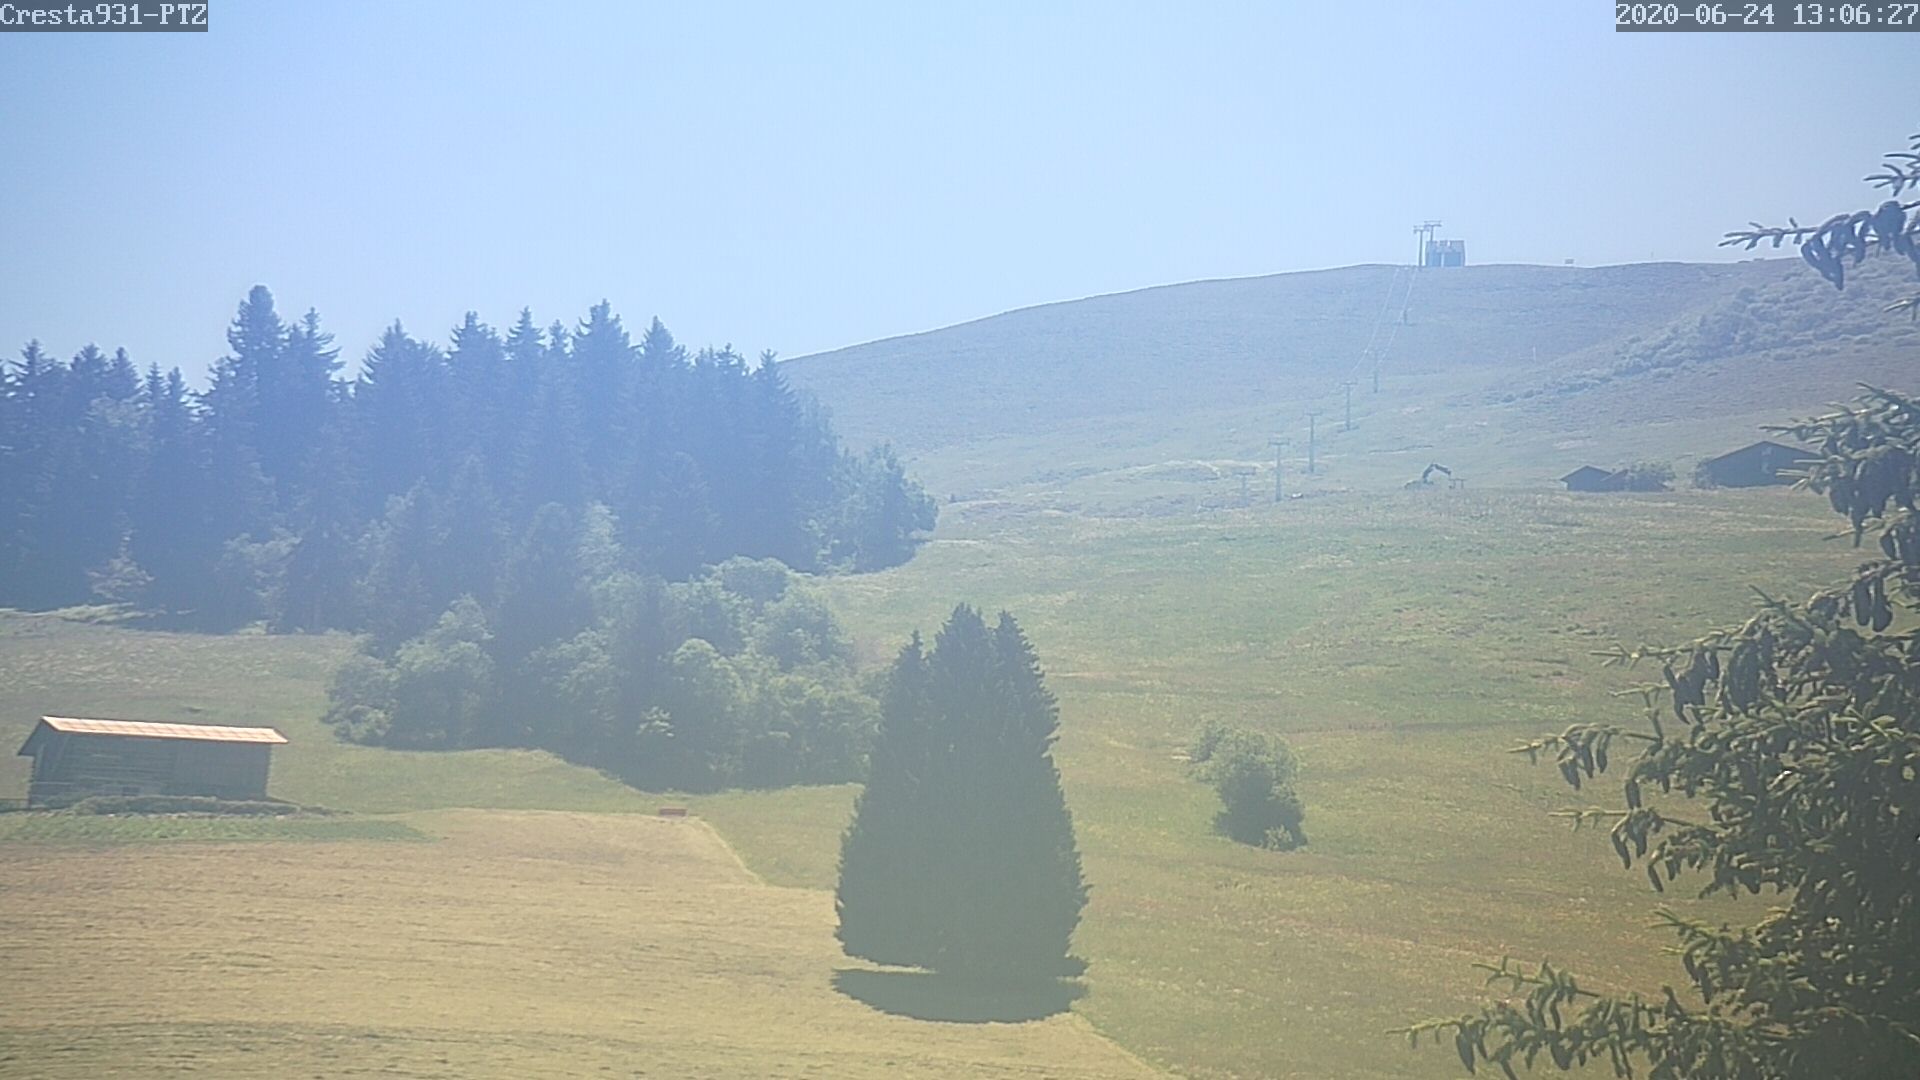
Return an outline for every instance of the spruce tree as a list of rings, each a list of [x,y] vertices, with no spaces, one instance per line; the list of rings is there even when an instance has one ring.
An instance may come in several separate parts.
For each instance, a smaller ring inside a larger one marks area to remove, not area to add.
[[[214,363],[206,392],[201,395],[202,417],[207,438],[207,464],[211,481],[221,493],[212,527],[219,541],[267,531],[274,497],[261,457],[260,436],[263,421],[260,384],[263,370],[275,367],[285,346],[285,328],[274,309],[272,296],[264,286],[255,286],[239,307],[226,335],[232,352]]]
[[[633,411],[629,381],[634,369],[635,352],[627,332],[605,299],[592,307],[573,334],[570,355],[584,454],[595,491],[606,489],[621,472],[620,464],[631,455]]]
[[[688,359],[686,351],[656,315],[636,348],[635,404],[644,412],[645,426],[637,430],[636,450],[643,455],[657,455],[674,433],[672,423],[682,406],[674,397],[675,379],[686,370]]]
[[[1058,704],[1046,688],[1037,654],[1011,615],[1002,611],[993,632],[994,688],[1005,727],[998,733],[998,754],[969,796],[980,800],[997,817],[994,844],[979,868],[984,880],[991,881],[997,906],[979,909],[995,916],[981,921],[974,951],[990,960],[987,970],[1011,970],[1028,963],[1059,965],[1053,972],[1035,969],[1036,974],[1077,974],[1081,966],[1066,950],[1088,896],[1059,772],[1050,755],[1058,729]]]
[[[102,389],[106,397],[123,404],[136,401],[141,394],[141,376],[124,348],[117,348],[102,377]]]
[[[208,516],[206,526],[216,548],[227,540],[268,530],[274,492],[259,463],[255,445],[256,389],[242,371],[227,360],[217,361],[210,375],[208,390],[198,395],[198,431],[208,488],[218,496],[207,501]]]
[[[143,601],[151,608],[177,612],[198,609],[212,588],[211,573],[225,537],[217,533],[213,503],[220,497],[208,467],[206,440],[178,367],[162,375],[157,365],[150,367],[141,398],[146,417],[148,452],[144,472],[130,502],[128,552],[150,579]]]
[[[938,506],[917,482],[909,477],[891,447],[884,444],[870,448],[865,455],[843,454],[836,471],[835,520],[829,524],[825,545],[828,560],[860,573],[903,564],[911,558],[924,538],[919,534],[934,528]]]
[[[111,358],[90,344],[67,365],[45,367],[40,431],[29,434],[17,479],[8,477],[25,491],[26,522],[20,541],[18,602],[49,606],[82,602],[89,598],[89,572],[103,570],[122,550],[126,506],[141,455],[142,423],[137,403],[139,383],[123,353]]]
[[[515,504],[526,521],[540,508],[552,502],[576,511],[590,500],[589,472],[579,414],[563,351],[550,348],[533,377],[537,381],[531,413],[524,418],[528,449],[516,464],[518,471],[514,479]]]
[[[309,481],[289,516],[298,539],[287,562],[281,616],[274,629],[315,631],[357,625],[365,606],[354,587],[365,575],[361,524],[353,504],[353,473],[344,430],[347,418],[341,409],[320,430],[309,460]]]
[[[447,448],[452,460],[464,464],[469,458],[479,458],[488,481],[497,491],[512,479],[512,471],[502,467],[512,455],[493,449],[509,445],[502,419],[512,405],[509,399],[506,344],[495,331],[470,310],[453,332],[447,357],[450,428]]]
[[[352,397],[355,424],[353,446],[357,453],[364,513],[379,514],[391,497],[407,493],[422,480],[444,480],[452,470],[444,459],[447,381],[444,357],[438,348],[410,337],[397,320],[383,334],[380,342],[366,357]]]
[[[122,556],[127,510],[144,452],[145,423],[140,402],[140,380],[123,350],[110,357],[90,344],[68,365],[45,353],[37,341],[28,343],[20,360],[0,371],[0,536],[0,604],[43,608],[87,601],[90,573],[106,570]]]
[[[928,658],[917,631],[893,663],[887,681],[880,728],[871,752],[869,777],[856,803],[853,821],[843,838],[836,903],[839,916],[838,937],[847,953],[880,963],[903,966],[932,966],[940,934],[932,918],[935,893],[942,883],[936,879],[936,835],[924,790],[935,756]]]
[[[962,604],[924,653],[916,636],[893,666],[868,782],[843,843],[839,889],[840,939],[850,954],[883,963],[917,966],[976,982],[1020,982],[1077,973],[1081,965],[1067,952],[1087,896],[1077,849],[1051,747],[1057,731],[1057,708],[1044,683],[1034,650],[1009,614],[990,630],[977,611]]]
[[[521,480],[528,475],[532,459],[544,449],[535,443],[531,421],[541,392],[542,364],[545,348],[543,333],[525,307],[504,340],[498,391],[493,398],[497,408],[487,442],[487,460],[498,490],[519,523],[538,503],[523,505],[519,497]]]
[[[311,487],[328,481],[316,473],[316,459],[322,446],[323,433],[334,417],[334,374],[341,365],[330,334],[321,329],[318,313],[310,309],[299,322],[287,326],[279,350],[267,354],[257,373],[260,420],[257,437],[261,469],[274,484],[281,510],[292,510],[307,498]]]

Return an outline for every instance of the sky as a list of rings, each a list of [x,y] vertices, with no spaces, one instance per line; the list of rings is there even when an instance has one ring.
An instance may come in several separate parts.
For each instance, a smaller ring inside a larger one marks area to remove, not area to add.
[[[1615,34],[1604,0],[1194,3],[777,3],[212,0],[208,34],[0,33],[0,351],[35,338],[63,356],[90,342],[202,378],[246,289],[266,283],[288,316],[316,308],[351,366],[392,321],[439,342],[469,309],[502,326],[530,306],[539,322],[576,321],[602,297],[636,330],[656,315],[684,342],[796,356],[1052,301],[1174,282],[1412,259],[1414,225],[1437,218],[1477,264],[1733,259],[1717,238],[1750,219],[1812,218],[1879,200],[1860,179],[1920,126],[1914,36],[1895,34]]]

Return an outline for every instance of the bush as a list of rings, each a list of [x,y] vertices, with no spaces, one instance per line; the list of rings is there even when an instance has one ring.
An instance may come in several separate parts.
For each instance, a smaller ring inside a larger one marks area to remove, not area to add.
[[[1204,765],[1210,761],[1231,729],[1217,720],[1209,720],[1201,728],[1190,745],[1188,751],[1188,761],[1195,766]]]
[[[1623,483],[1625,490],[1639,492],[1666,491],[1675,474],[1669,463],[1644,461],[1634,463],[1626,469]]]
[[[392,712],[387,716],[382,741],[392,747],[415,749],[470,745],[487,729],[491,718],[489,712],[496,699],[493,661],[484,647],[491,638],[482,610],[472,598],[463,596],[441,617],[430,632],[398,648],[392,668]],[[363,718],[348,716],[349,725]]]
[[[1255,732],[1210,725],[1202,730],[1190,754],[1204,779],[1213,784],[1224,806],[1215,816],[1216,831],[1238,842],[1279,850],[1290,850],[1308,843],[1303,827],[1304,809],[1294,784],[1299,770],[1297,759],[1284,741]]]
[[[521,746],[543,748],[639,787],[705,791],[728,786],[764,787],[853,780],[860,775],[877,718],[875,694],[856,677],[852,647],[829,611],[783,564],[770,560],[731,559],[692,581],[674,582],[627,572],[613,572],[595,583],[580,610],[558,618],[543,618],[537,601],[505,603],[492,615],[472,597],[459,598],[426,632],[383,649],[375,642],[339,667],[330,688],[326,720],[340,737],[361,743],[413,749]]]

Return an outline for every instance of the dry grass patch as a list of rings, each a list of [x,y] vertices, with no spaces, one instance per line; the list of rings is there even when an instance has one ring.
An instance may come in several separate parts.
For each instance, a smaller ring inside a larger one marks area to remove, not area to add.
[[[834,990],[835,969],[847,966],[833,939],[831,897],[820,891],[769,886],[750,874],[702,822],[557,812],[445,811],[408,819],[437,843],[176,844],[97,848],[16,843],[0,844],[0,965],[22,989],[0,1005],[0,1074],[69,1077],[128,1075],[336,1076],[358,1072],[413,1076],[1122,1077],[1155,1075],[1068,1012],[1029,1023],[930,1023],[884,1014]]]

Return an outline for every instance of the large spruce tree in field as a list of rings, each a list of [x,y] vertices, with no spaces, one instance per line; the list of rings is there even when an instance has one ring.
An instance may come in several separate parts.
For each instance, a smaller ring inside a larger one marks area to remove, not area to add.
[[[938,935],[934,910],[942,883],[935,874],[939,859],[932,789],[935,732],[928,657],[917,631],[892,665],[882,702],[882,721],[872,749],[866,784],[856,803],[854,819],[843,839],[836,904],[840,918],[838,937],[848,953],[880,963],[904,966],[931,965]]]
[[[1051,752],[1059,715],[1032,648],[1012,617],[1003,613],[992,629],[973,608],[961,605],[925,651],[917,635],[901,653],[891,671],[868,781],[843,842],[837,902],[840,940],[850,954],[882,963],[921,967],[973,981],[1023,981],[1076,973],[1081,965],[1067,951],[1087,896],[1071,821]]]

